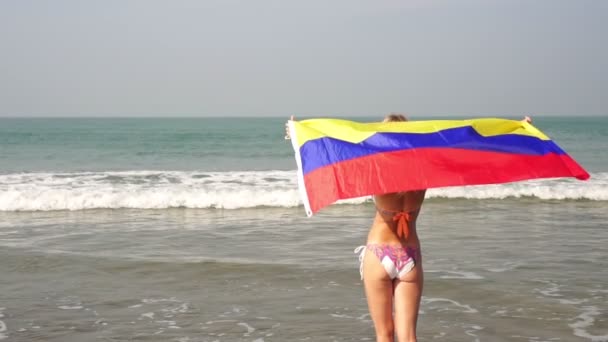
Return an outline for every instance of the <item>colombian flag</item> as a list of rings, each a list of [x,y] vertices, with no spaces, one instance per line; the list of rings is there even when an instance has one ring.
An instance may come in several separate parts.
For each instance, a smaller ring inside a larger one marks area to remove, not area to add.
[[[336,119],[313,119],[301,121],[289,121],[288,126],[298,167],[298,183],[306,211],[309,216],[336,200],[377,194],[451,186],[505,183],[537,178],[570,177],[586,180],[590,176],[578,163],[548,137],[528,122],[491,118],[466,120],[440,120],[374,123],[361,123]]]

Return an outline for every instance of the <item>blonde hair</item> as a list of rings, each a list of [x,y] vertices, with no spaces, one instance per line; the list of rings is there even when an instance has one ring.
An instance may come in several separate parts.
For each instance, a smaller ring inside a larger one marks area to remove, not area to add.
[[[408,121],[406,117],[405,116],[401,114],[391,113],[384,118],[383,122],[401,122]]]

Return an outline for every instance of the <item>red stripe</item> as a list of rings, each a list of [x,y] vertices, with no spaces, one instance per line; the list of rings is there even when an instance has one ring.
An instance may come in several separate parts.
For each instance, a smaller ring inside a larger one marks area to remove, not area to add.
[[[589,178],[589,174],[568,155],[560,155],[553,153],[542,155],[525,155],[486,151],[448,148],[420,148],[376,154],[344,161],[319,168],[305,175],[304,180],[311,209],[313,213],[337,200],[376,194],[450,186],[503,183],[537,178],[572,177],[584,180]]]

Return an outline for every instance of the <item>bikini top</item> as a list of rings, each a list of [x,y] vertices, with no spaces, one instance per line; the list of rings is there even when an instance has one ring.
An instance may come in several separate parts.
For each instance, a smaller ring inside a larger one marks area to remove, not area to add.
[[[406,211],[393,211],[380,208],[376,206],[377,211],[382,215],[388,215],[392,216],[392,220],[397,223],[397,234],[399,238],[403,237],[407,240],[410,234],[410,228],[409,224],[412,214],[414,214],[420,210],[420,208],[413,210],[405,212]]]

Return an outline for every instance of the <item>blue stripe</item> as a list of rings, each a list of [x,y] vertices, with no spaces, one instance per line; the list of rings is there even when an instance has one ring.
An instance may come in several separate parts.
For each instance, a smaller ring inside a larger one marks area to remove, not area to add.
[[[300,149],[304,174],[321,167],[348,160],[378,153],[389,152],[418,148],[436,147],[441,148],[456,148],[527,155],[544,155],[548,153],[567,154],[551,140],[544,140],[531,136],[515,134],[509,134],[485,137],[480,135],[473,127],[467,126],[447,129],[431,133],[377,133],[365,140],[356,144],[328,137],[324,137],[306,142]]]

